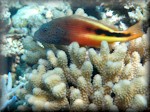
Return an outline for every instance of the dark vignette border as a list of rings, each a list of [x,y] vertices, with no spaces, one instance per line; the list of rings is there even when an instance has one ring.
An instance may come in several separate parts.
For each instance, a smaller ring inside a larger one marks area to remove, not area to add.
[[[119,5],[124,5],[122,4],[128,0],[98,0],[95,2],[92,1],[94,0],[42,0],[43,4],[45,2],[49,2],[64,1],[69,2],[71,5],[73,10],[74,10],[79,7],[84,7],[82,6],[86,7],[98,5],[103,2],[107,4],[115,4],[116,6]],[[12,60],[8,58],[6,58],[0,54],[0,75],[1,75],[9,71],[9,66]],[[3,2],[1,1],[5,1],[6,3],[10,2],[8,3],[13,3],[17,1],[21,1],[27,4],[38,3],[42,1],[40,0],[10,0],[12,1],[8,0],[0,0],[0,17],[1,15],[1,14],[4,8],[5,8]],[[0,44],[1,46],[2,40],[2,39],[5,35],[6,33],[7,35],[7,31],[8,31],[3,22],[4,21],[0,19]],[[147,24],[149,28],[150,26],[150,0],[148,4],[148,9],[149,11],[147,20],[149,20],[144,24]],[[148,106],[147,110],[143,111],[145,112],[149,112],[150,110],[150,97],[148,100]],[[150,95],[150,75],[149,76],[149,84],[148,88],[149,92],[149,97]],[[149,70],[148,72],[150,73],[150,70],[148,67],[147,69]],[[148,36],[150,37],[150,36],[150,32]],[[0,46],[0,51],[1,51],[1,47]],[[135,0],[134,0],[132,1],[137,1]],[[149,37],[149,42],[150,40],[150,39]],[[149,29],[150,31],[150,28]]]

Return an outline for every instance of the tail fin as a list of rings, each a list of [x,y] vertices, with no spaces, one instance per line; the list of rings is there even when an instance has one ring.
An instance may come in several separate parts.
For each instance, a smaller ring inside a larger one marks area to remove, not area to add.
[[[137,33],[135,34],[139,33],[137,34],[143,34],[142,25],[142,21],[140,21],[134,25],[130,27],[126,30],[125,31],[125,32],[132,33]]]
[[[139,22],[132,26],[127,29],[128,30],[122,31],[125,33],[129,33],[132,35],[127,39],[130,40],[135,39],[142,36],[144,33],[142,29],[143,29],[142,26],[142,21],[139,21]]]

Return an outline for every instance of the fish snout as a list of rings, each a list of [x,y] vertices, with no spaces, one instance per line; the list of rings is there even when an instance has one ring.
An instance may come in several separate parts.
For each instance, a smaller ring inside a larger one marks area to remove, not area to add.
[[[38,31],[37,30],[34,34],[33,39],[35,41],[39,41]]]

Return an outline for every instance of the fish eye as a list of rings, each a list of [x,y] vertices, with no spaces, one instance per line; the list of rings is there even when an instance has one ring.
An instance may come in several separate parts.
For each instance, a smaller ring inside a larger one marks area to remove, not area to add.
[[[46,32],[48,29],[49,28],[43,28],[43,32]]]

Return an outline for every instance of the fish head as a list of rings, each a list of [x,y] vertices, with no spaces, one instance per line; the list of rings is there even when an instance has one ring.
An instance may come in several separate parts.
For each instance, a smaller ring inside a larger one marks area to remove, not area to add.
[[[57,20],[53,20],[49,22],[42,25],[41,26],[34,34],[34,40],[41,42],[52,44],[58,44],[65,43],[64,40],[65,40],[64,37],[66,37],[67,31],[62,25],[63,21],[62,22]]]
[[[40,27],[34,34],[34,35],[33,39],[37,41],[44,42],[46,43],[49,42],[49,27],[48,23],[44,23],[44,24],[40,26]]]

